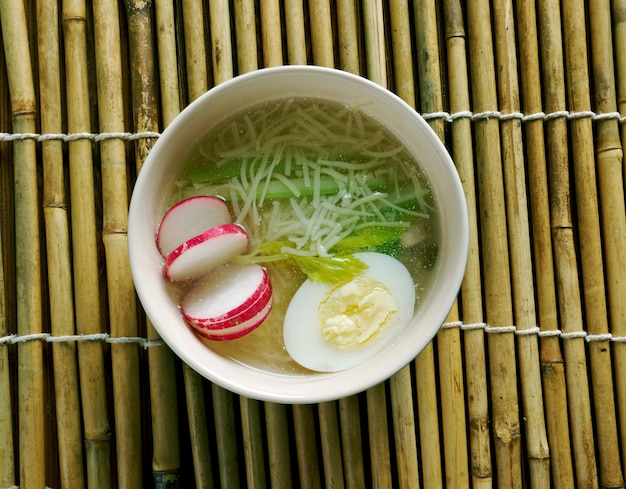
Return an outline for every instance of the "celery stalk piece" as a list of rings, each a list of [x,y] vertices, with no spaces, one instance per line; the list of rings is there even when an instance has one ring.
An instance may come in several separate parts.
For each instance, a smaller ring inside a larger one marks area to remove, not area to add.
[[[256,196],[260,197],[261,189],[264,194],[264,201],[278,200],[305,197],[312,197],[315,191],[313,185],[307,186],[303,178],[288,178],[281,174],[275,173],[269,183],[261,188],[257,189]],[[210,185],[200,185],[195,187],[193,193],[197,195],[220,195],[229,202],[232,198],[230,192],[226,191],[234,182],[228,182],[224,184]],[[319,181],[319,195],[332,195],[340,192],[340,186],[336,179],[329,176],[320,175]],[[381,191],[384,187],[383,181],[378,179],[373,178],[368,180],[367,184],[370,189],[374,191]],[[237,198],[241,200],[243,195],[237,193]]]

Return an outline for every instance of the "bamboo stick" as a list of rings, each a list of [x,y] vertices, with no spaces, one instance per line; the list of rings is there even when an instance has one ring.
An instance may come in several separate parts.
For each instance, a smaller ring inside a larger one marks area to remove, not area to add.
[[[236,48],[238,71],[240,74],[249,72],[258,69],[257,41],[255,5],[253,1],[248,0],[234,3],[234,9],[236,40]],[[280,34],[280,26],[278,26],[278,31]],[[282,51],[281,53],[281,64],[282,62]]]
[[[359,44],[359,33],[357,19],[357,9],[354,0],[339,0],[336,5],[337,27],[337,42],[339,54],[339,65],[342,70],[357,74],[361,74],[361,64]]]
[[[172,1],[160,1],[154,3],[154,12],[158,58],[158,69],[160,96],[163,127],[167,127],[179,113],[181,104],[179,94],[180,93],[177,67],[178,61],[176,42],[176,31],[174,6]]]
[[[598,487],[593,445],[586,451],[582,441],[589,441],[592,430],[585,356],[583,339],[572,339],[565,340],[566,381],[567,383],[570,418],[574,421],[571,424],[576,480],[582,480],[586,487]],[[551,196],[551,202],[553,237],[557,282],[557,286],[561,300],[559,305],[563,332],[574,333],[582,331],[582,319],[578,280],[575,267],[576,255],[572,226],[566,224],[569,213],[567,206],[569,197],[567,190],[560,190],[558,196]],[[566,188],[568,175],[566,161],[558,160],[556,155],[550,155],[551,188],[556,188],[560,185]],[[557,134],[548,137],[549,145]]]
[[[420,460],[417,448],[414,403],[412,391],[411,367],[407,366],[394,375],[389,382],[390,388],[391,408],[395,446],[394,447],[397,454],[401,454],[396,460],[398,480],[398,486],[402,488],[414,488],[419,487],[420,475]],[[432,482],[436,483],[432,476],[425,473],[425,477],[428,481],[427,485]]]
[[[14,168],[16,253],[15,257],[16,277],[17,334],[22,335],[42,333],[42,312],[38,194],[35,144],[33,140],[15,141],[13,148]],[[39,488],[45,485],[45,441],[43,355],[43,344],[37,340],[18,344],[17,372],[18,380],[18,420],[19,438],[20,488]],[[11,101],[12,126],[15,133],[35,133],[36,107],[35,93],[24,7],[22,2],[1,1],[0,6],[0,15]]]
[[[626,28],[626,0],[616,0],[611,3],[611,11],[613,22],[614,56],[616,74],[617,104],[619,113],[622,117],[626,116]],[[621,142],[622,148],[626,148],[626,123],[622,122],[620,126]],[[624,368],[621,362],[616,361],[615,367],[619,378],[623,378],[623,374]],[[620,401],[620,415],[622,426],[626,423],[626,416],[622,407],[623,403]],[[626,442],[622,441],[623,466],[626,467],[626,452],[624,449]],[[626,159],[623,159],[623,163],[626,169]],[[623,344],[619,344],[619,349],[623,349]],[[626,432],[622,429],[622,435]],[[623,354],[618,357],[624,358]]]
[[[487,380],[484,335],[482,329],[471,329],[464,332],[465,366],[469,440],[469,455],[473,487],[492,487],[492,473]],[[471,123],[469,119],[456,119],[451,126],[451,142],[453,158],[463,185],[468,211],[470,238],[465,276],[461,286],[461,310],[463,319],[466,324],[479,324],[483,322],[481,271],[479,243],[479,237]],[[447,0],[443,7],[448,64],[447,62],[450,112],[459,113],[470,109],[469,87],[464,20],[460,2],[453,0]]]
[[[217,85],[233,77],[232,41],[231,40],[230,21],[229,2],[226,0],[218,0],[210,3],[209,8],[210,27],[211,37],[211,51],[214,79],[215,84]]]
[[[344,471],[345,483],[347,489],[359,489],[365,486],[365,475],[363,455],[363,444],[362,442],[359,403],[359,395],[355,395],[343,398],[338,401],[340,422],[341,442],[344,466],[349,469]]]
[[[463,365],[462,356],[462,342],[459,328],[445,328],[437,334],[437,349],[440,356],[439,366],[439,379],[441,403],[441,415],[443,431],[443,436],[445,480],[445,487],[455,487],[462,488],[470,486],[467,430]],[[446,320],[447,323],[455,323],[459,321],[458,310],[458,304],[454,305]]]
[[[211,462],[211,452],[207,429],[207,417],[204,399],[204,388],[202,378],[186,364],[183,364],[183,375],[188,417],[188,425],[191,441],[191,450],[193,462],[196,487],[200,489],[208,489],[214,487],[214,476]]]
[[[626,0],[618,0],[611,3],[613,22],[614,56],[616,79],[616,91],[617,109],[622,117],[626,117],[626,14]],[[613,347],[613,354],[616,388],[616,398],[619,417],[619,423],[622,460],[622,470],[626,470],[626,345],[622,342],[614,342]],[[611,333],[616,336],[626,336],[623,325],[611,323]],[[621,122],[620,128],[622,152],[626,146],[626,123]],[[622,163],[625,168],[626,160],[622,156]],[[610,312],[614,307],[610,305]]]
[[[435,364],[435,346],[432,342],[415,358],[416,381],[417,413],[420,440],[421,470],[423,474],[424,484],[436,487],[443,487],[440,432],[439,407],[438,403],[439,395],[437,388],[437,378]],[[446,336],[448,332],[444,331],[442,335]],[[446,415],[450,412],[445,409]]]
[[[74,335],[75,331],[72,286],[69,229],[64,179],[62,142],[58,141],[46,141],[42,143],[43,177],[43,206],[45,223],[48,279],[50,307],[51,334],[58,336]],[[60,478],[62,486],[80,488],[85,486],[83,465],[82,436],[76,345],[70,342],[52,344]],[[55,2],[37,2],[38,40],[41,116],[41,132],[46,133],[62,133],[61,94],[58,26],[58,9]]]
[[[386,404],[386,399],[385,382],[366,390],[367,412],[367,420],[369,444],[371,464],[371,479],[374,487],[391,487],[392,479],[388,427],[389,425]]]
[[[439,37],[437,21],[436,3],[431,0],[419,0],[414,5],[414,16],[418,20],[415,26],[417,74],[419,93],[413,97],[422,113],[438,112],[443,110],[443,91],[439,47]],[[442,141],[445,142],[444,123],[443,119],[434,119],[429,121],[429,125]],[[395,66],[394,72],[397,76],[399,67]]]
[[[249,488],[257,488],[262,489],[266,487],[266,480],[264,444],[261,425],[261,402],[244,397],[239,397],[241,413],[241,418],[244,446],[243,450],[245,462],[247,486]]]
[[[233,488],[240,487],[240,474],[237,450],[237,439],[235,429],[235,423],[234,394],[212,383],[213,412],[216,435],[217,455],[219,463],[219,469],[220,483],[222,488]]]
[[[98,334],[103,331],[99,282],[99,266],[96,231],[95,194],[91,142],[84,140],[69,142],[70,192],[73,266],[74,274],[74,296],[77,333],[81,335]],[[99,342],[85,342],[78,343],[79,371],[87,472],[87,487],[92,488],[106,488],[111,486],[110,438],[111,434],[108,416],[104,364],[103,346]],[[67,100],[68,132],[90,132],[90,123],[86,66],[85,16],[74,12],[75,4],[63,4],[63,19],[66,68],[66,93],[71,94]]]
[[[153,477],[157,488],[177,486],[179,478],[180,460],[178,440],[178,414],[173,353],[165,345],[151,347],[148,352],[153,443],[152,464]],[[157,132],[159,127],[158,122],[156,75],[154,63],[156,55],[152,42],[153,36],[153,7],[151,2],[138,2],[126,1],[130,50],[132,104],[135,132]],[[153,144],[153,139],[139,139],[135,147],[137,174],[140,170]],[[148,319],[147,319],[147,336],[150,341],[161,339]]]
[[[325,482],[325,487],[344,487],[344,467],[342,462],[340,438],[337,410],[337,403],[333,401],[319,403],[318,408],[320,431],[320,442],[321,448]],[[349,471],[350,467],[346,466],[345,470]]]
[[[414,109],[416,105],[416,99],[413,67],[412,50],[411,27],[409,23],[409,5],[407,0],[394,0],[389,2],[389,24],[391,32],[391,49],[393,57],[392,65],[394,77],[393,91]],[[421,53],[428,48],[423,44],[428,36],[424,35],[427,28],[425,16],[421,9],[425,7],[421,2],[417,2],[414,7],[416,11],[420,11],[420,21],[415,23],[416,35],[416,56],[419,60]],[[435,26],[435,37],[436,35],[436,24]]]
[[[538,322],[542,332],[558,330],[554,269],[550,225],[548,183],[543,120],[525,122],[524,130],[527,142],[526,147],[529,182],[528,187],[529,191],[536,279]],[[541,340],[540,359],[551,470],[553,484],[557,487],[565,488],[574,486],[567,408],[567,394],[565,384],[564,363],[558,337],[545,336]],[[519,32],[526,32],[519,38],[522,97],[524,113],[533,114],[542,112],[542,101],[539,56],[539,34],[537,30],[537,14],[534,3],[518,1],[516,8]]]
[[[127,227],[128,197],[127,193],[126,154],[123,141],[110,139],[100,143],[100,162],[102,170],[103,222],[102,238],[104,245],[109,308],[109,321],[111,336],[115,338],[138,337],[138,329],[134,289],[128,261]],[[139,369],[139,352],[136,344],[123,342],[111,344],[111,364],[113,372],[113,400],[114,406],[118,484],[120,488],[140,487],[143,483]],[[99,111],[99,127],[101,132],[120,132],[124,130],[121,48],[118,7],[116,2],[98,1],[93,4],[96,62],[96,70],[98,77],[98,105],[108,109]]]
[[[16,333],[13,327],[16,323],[14,309],[10,306],[15,303],[14,272],[14,260],[8,260],[7,257],[16,255],[14,249],[15,245],[13,220],[12,189],[13,185],[12,158],[13,145],[3,141],[0,145],[0,200],[2,209],[0,220],[0,338]],[[11,360],[10,350],[15,349],[8,342],[0,345],[0,484],[6,487],[13,487],[17,482],[15,471],[16,467],[15,453],[14,449],[17,442],[14,438],[14,415],[17,411],[11,392],[12,372],[9,367]],[[10,94],[4,70],[0,85],[0,125],[4,128],[10,127],[11,113]],[[6,66],[4,47],[0,33],[0,66]]]
[[[158,116],[156,108],[157,82],[154,52],[155,52],[152,42],[154,32],[152,23],[153,7],[153,1],[133,0],[126,0],[125,4],[128,27],[129,48],[131,72],[131,95],[134,127],[136,131],[158,131]],[[135,153],[137,170],[138,174],[154,143],[154,140],[150,138],[140,138],[135,145]]]
[[[16,484],[15,471],[13,411],[11,390],[11,373],[9,369],[9,343],[0,345],[0,486],[5,487],[12,487]],[[11,255],[13,250],[8,245],[14,241],[3,233],[4,224],[13,220],[6,217],[11,213],[5,199],[10,193],[10,189],[12,178],[8,171],[2,171],[11,167],[0,163],[0,200],[3,210],[8,212],[2,212],[0,230],[0,337],[5,337],[15,332],[9,329],[9,325],[16,323],[9,317],[9,309],[8,304],[12,303],[8,294],[9,290],[7,286],[12,280],[9,267],[5,268],[4,261],[5,257]],[[4,101],[0,109],[0,123],[4,125],[5,119],[9,119],[10,108],[3,104],[10,98],[5,93],[4,81],[0,86],[0,100]],[[0,143],[0,162],[9,161],[9,144]],[[0,49],[0,65],[5,65],[4,54],[4,49]]]
[[[265,67],[278,66],[283,64],[283,53],[282,44],[280,6],[278,0],[267,0],[261,1],[260,10],[260,16],[262,37],[263,63]]]
[[[621,117],[626,116],[626,6],[625,0],[620,0],[611,3],[611,11],[613,18],[613,28],[615,71],[617,81],[616,92],[617,107]],[[615,371],[615,380],[617,385],[615,390],[619,417],[620,439],[622,450],[622,470],[626,470],[626,347],[623,342],[614,342],[613,347],[613,363]],[[626,336],[624,325],[611,323],[611,333],[615,336]],[[622,153],[626,145],[626,124],[622,122],[619,127],[622,149]],[[622,164],[626,169],[626,159],[622,156]]]
[[[511,283],[509,267],[509,257],[504,209],[504,193],[498,120],[478,120],[474,125],[475,132],[477,160],[481,163],[478,169],[478,180],[484,274],[484,286],[487,323],[493,327],[504,327],[512,325]],[[521,486],[521,460],[520,425],[518,411],[517,374],[515,362],[510,361],[515,357],[515,347],[513,333],[495,331],[489,337],[488,346],[492,410],[492,427],[494,436],[498,484],[513,488]],[[496,89],[491,28],[490,8],[487,2],[473,2],[468,7],[468,17],[471,78],[474,110],[478,112],[497,110]]]
[[[265,421],[267,434],[268,459],[270,474],[270,487],[289,487],[294,485],[292,480],[291,465],[291,452],[289,444],[289,432],[286,405],[270,402],[264,402]]]
[[[547,122],[546,126],[550,188],[550,210],[557,289],[561,327],[564,333],[578,333],[583,331],[583,325],[575,243],[571,215],[571,204],[567,125],[565,119],[555,119]],[[597,476],[593,448],[590,403],[584,340],[580,338],[568,338],[564,343],[564,352],[569,414],[572,421],[570,427],[573,450],[576,480],[587,487],[597,487]],[[544,2],[540,9],[540,24],[543,71],[546,75],[543,86],[544,91],[545,109],[548,113],[565,110],[565,76],[561,30],[553,27],[561,25],[559,2]],[[583,448],[589,442],[590,451],[586,452]]]
[[[381,0],[365,0],[362,4],[363,19],[362,19],[364,35],[365,59],[365,75],[371,80],[387,88],[387,75],[385,41],[383,7]]]
[[[300,0],[285,0],[284,3],[285,18],[290,20],[285,24],[287,51],[287,59],[289,64],[307,64],[307,47],[304,23],[304,17],[303,2]]]
[[[180,458],[177,389],[175,375],[175,357],[167,345],[151,346],[148,357],[150,368],[150,383],[152,434],[152,469],[156,488],[175,489],[179,485]],[[149,333],[148,338],[158,339]]]
[[[594,158],[594,135],[591,121],[582,119],[570,121],[576,199],[579,242],[584,243],[580,250],[585,319],[588,332],[593,335],[608,334],[608,325],[604,273]],[[591,373],[591,382],[595,412],[595,425],[597,432],[597,447],[599,454],[600,484],[606,486],[623,484],[623,479],[618,460],[617,426],[615,412],[610,349],[607,341],[593,341],[588,344]],[[582,3],[570,1],[562,3],[569,108],[575,111],[590,111],[589,75],[586,56],[587,40],[585,33],[586,22]],[[586,444],[579,446],[579,453],[590,450],[593,445]],[[590,454],[586,453],[587,464],[591,463]],[[610,152],[602,158],[612,158]],[[574,441],[590,442],[586,439]],[[610,29],[610,23],[603,27]],[[606,45],[599,48],[606,49]]]
[[[182,0],[183,25],[185,46],[185,55],[187,82],[187,94],[190,101],[207,91],[209,76],[207,63],[208,61],[205,37],[205,29],[204,20],[206,16],[204,9],[202,0]]]
[[[313,59],[313,63],[319,66],[334,67],[333,34],[330,0],[309,0],[309,16],[311,27],[311,40]]]
[[[319,465],[317,450],[316,430],[315,425],[313,405],[303,404],[297,404],[292,406],[294,432],[299,475],[299,481],[301,489],[320,489],[321,485]]]
[[[3,345],[0,349],[0,469],[0,483],[4,487],[12,487],[16,484],[14,469],[15,465],[14,454],[12,407],[12,398],[11,393],[9,365],[9,352],[7,347]],[[3,260],[4,256],[3,248],[0,246],[0,337],[8,336],[9,332],[8,327],[6,300],[5,273]],[[0,243],[4,243],[2,233],[2,226],[0,226]]]
[[[537,324],[536,318],[529,223],[521,122],[517,118],[501,122],[501,136],[507,204],[507,217],[515,325],[519,332],[534,329]],[[550,484],[550,459],[544,418],[543,399],[537,336],[530,334],[521,334],[517,340],[523,411],[525,421],[526,447],[531,487],[545,487]],[[499,103],[501,112],[511,113],[520,111],[520,101],[518,75],[517,40],[515,33],[513,3],[504,0],[494,2],[495,37],[496,41]]]
[[[626,293],[626,287],[621,278],[626,274],[626,210],[624,202],[624,183],[622,170],[623,154],[617,121],[597,121],[596,129],[597,139],[596,151],[598,183],[604,242],[598,244],[599,253],[603,255],[606,262],[606,276],[610,329],[616,336],[626,335],[626,329],[618,318],[626,314],[626,305],[623,300]],[[613,371],[609,341],[594,341],[590,346],[590,353],[597,357],[596,362],[603,368],[601,385],[594,385],[594,403],[600,455],[599,460],[601,483],[610,486],[624,486],[624,468],[620,467],[620,445],[614,393],[620,390],[613,382]],[[613,113],[617,111],[615,69],[613,58],[611,6],[609,1],[604,0],[590,4],[589,19],[593,26],[590,32],[595,105],[598,113]],[[622,381],[622,387],[626,386],[626,380],[622,377]],[[602,332],[608,333],[608,328],[603,326]],[[625,362],[616,355],[616,361]],[[626,434],[622,434],[622,440],[626,440]]]

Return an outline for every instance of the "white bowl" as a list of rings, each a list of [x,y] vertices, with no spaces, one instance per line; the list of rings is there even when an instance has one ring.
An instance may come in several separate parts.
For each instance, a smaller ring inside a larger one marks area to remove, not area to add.
[[[342,71],[312,66],[284,66],[265,69],[239,76],[212,89],[189,105],[162,134],[148,156],[135,185],[130,207],[128,232],[130,265],[138,296],[148,316],[165,343],[185,362],[202,376],[231,391],[255,399],[283,403],[314,403],[337,399],[363,391],[387,379],[414,359],[431,341],[445,320],[457,296],[466,266],[469,233],[466,206],[463,189],[454,165],[444,145],[417,112],[393,93],[366,79]],[[155,234],[162,216],[166,198],[181,167],[184,155],[213,126],[234,113],[262,101],[285,97],[316,97],[347,103],[368,100],[366,112],[389,128],[419,160],[432,186],[440,209],[442,237],[433,289],[419,308],[409,327],[389,346],[367,361],[349,369],[335,373],[303,374],[279,374],[270,370],[249,367],[212,351],[186,325],[162,278],[162,258],[155,244]]]

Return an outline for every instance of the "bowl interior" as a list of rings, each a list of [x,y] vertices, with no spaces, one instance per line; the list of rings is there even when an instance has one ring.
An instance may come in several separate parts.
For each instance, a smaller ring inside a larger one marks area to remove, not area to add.
[[[467,215],[463,190],[454,166],[444,146],[425,121],[410,107],[392,93],[365,79],[336,70],[307,66],[287,66],[261,70],[241,76],[214,88],[188,106],[163,133],[151,151],[136,182],[131,202],[129,217],[129,254],[133,278],[139,298],[151,321],[162,338],[177,355],[201,375],[229,390],[252,398],[276,402],[295,403],[321,402],[354,394],[385,380],[412,360],[432,339],[444,321],[456,297],[463,275],[467,256],[468,234]],[[421,162],[439,205],[442,237],[436,273],[432,290],[420,307],[411,324],[394,343],[363,364],[337,373],[304,375],[280,373],[260,366],[253,368],[213,352],[186,326],[161,274],[162,258],[155,244],[155,234],[175,178],[180,173],[185,154],[212,127],[239,110],[278,97],[316,97],[344,103],[364,103],[364,111],[388,127]]]

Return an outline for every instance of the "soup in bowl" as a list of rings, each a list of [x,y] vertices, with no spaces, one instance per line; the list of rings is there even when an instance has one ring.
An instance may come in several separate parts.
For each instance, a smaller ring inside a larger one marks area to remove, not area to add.
[[[137,293],[146,313],[167,345],[199,374],[229,390],[256,399],[287,403],[323,402],[357,393],[385,380],[413,360],[437,333],[455,300],[464,273],[468,243],[468,222],[463,190],[455,168],[443,144],[417,112],[391,92],[363,78],[337,70],[310,66],[283,66],[242,75],[216,87],[189,105],[162,134],[145,162],[134,188],[129,215],[129,257]]]

